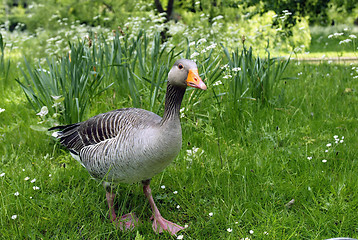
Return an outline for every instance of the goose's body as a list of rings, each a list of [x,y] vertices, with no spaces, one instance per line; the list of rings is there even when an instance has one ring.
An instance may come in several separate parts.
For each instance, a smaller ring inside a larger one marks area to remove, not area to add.
[[[68,148],[73,156],[84,166],[93,177],[111,183],[132,183],[142,181],[144,192],[152,208],[154,217],[153,226],[154,230],[158,232],[165,230],[173,234],[183,228],[164,219],[155,205],[149,185],[151,178],[167,167],[178,154],[181,148],[182,140],[182,135],[179,116],[181,102],[187,85],[206,90],[205,86],[198,74],[196,64],[192,61],[183,59],[177,61],[169,72],[164,114],[163,118],[153,113],[143,109],[131,108],[120,109],[97,115],[83,122],[64,126],[55,127],[49,130],[59,129],[57,136],[62,144]],[[119,221],[127,221],[123,224],[119,223],[121,227],[132,228],[137,220],[131,215],[123,215]],[[112,221],[117,220],[113,207],[114,195],[111,190],[106,193]]]
[[[62,143],[70,149],[73,155],[79,155],[79,160],[82,164],[94,178],[101,179],[109,182],[122,183],[133,183],[148,179],[159,173],[170,164],[173,159],[178,155],[181,147],[181,128],[179,122],[169,122],[162,124],[162,118],[151,112],[142,109],[130,108],[126,108],[113,111],[95,116],[84,122],[68,126],[69,127],[63,129],[59,136]],[[164,148],[159,146],[167,146]]]

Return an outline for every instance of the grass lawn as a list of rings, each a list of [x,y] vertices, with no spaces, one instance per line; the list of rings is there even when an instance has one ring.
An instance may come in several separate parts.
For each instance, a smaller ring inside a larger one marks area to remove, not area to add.
[[[180,233],[186,239],[323,239],[333,237],[358,237],[358,107],[358,83],[351,65],[318,64],[311,65],[292,61],[286,74],[298,78],[278,84],[284,94],[274,106],[259,106],[252,100],[243,101],[239,110],[226,103],[225,95],[219,105],[214,98],[193,106],[182,118],[183,138],[183,148],[176,160],[162,173],[152,179],[152,188],[155,200],[164,217],[181,225],[187,224],[188,228]],[[40,119],[31,108],[16,81],[9,81],[5,91],[0,92],[0,108],[5,109],[0,115],[0,239],[177,239],[167,234],[157,235],[151,230],[151,211],[139,184],[117,186],[116,212],[124,214],[134,210],[141,220],[140,224],[133,232],[122,232],[110,223],[104,189],[99,182],[90,178],[88,173],[44,131],[34,131]],[[114,101],[111,94],[101,96],[96,107],[99,112],[108,111],[111,107],[106,103]],[[207,94],[213,94],[213,90],[219,92],[220,86],[209,86]],[[185,96],[182,106],[187,106],[189,96]]]

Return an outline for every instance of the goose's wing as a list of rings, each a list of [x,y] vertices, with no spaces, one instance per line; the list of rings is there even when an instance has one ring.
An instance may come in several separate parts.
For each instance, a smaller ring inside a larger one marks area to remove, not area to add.
[[[130,131],[133,129],[139,129],[149,127],[157,124],[161,121],[161,117],[151,112],[142,109],[130,108],[124,108],[97,115],[91,118],[86,121],[74,124],[50,128],[49,130],[59,130],[53,135],[59,139],[61,143],[69,149],[71,153],[78,155],[81,149],[87,146],[94,145],[107,140],[112,139],[121,134],[130,135]]]

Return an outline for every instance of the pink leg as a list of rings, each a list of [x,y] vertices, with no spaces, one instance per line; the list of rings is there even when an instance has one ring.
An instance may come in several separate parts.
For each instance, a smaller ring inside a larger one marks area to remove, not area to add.
[[[176,235],[177,232],[181,230],[186,229],[185,228],[178,225],[167,220],[162,217],[155,203],[151,193],[151,189],[149,185],[149,181],[143,181],[143,191],[148,200],[153,212],[153,219],[154,217],[153,226],[152,225],[153,229],[156,233],[162,233],[163,231],[167,231],[172,235]]]
[[[136,217],[134,213],[129,213],[122,216],[118,219],[115,213],[114,206],[114,202],[115,194],[114,194],[111,192],[106,192],[106,196],[109,209],[111,222],[115,222],[115,220],[117,225],[122,231],[125,230],[132,230],[138,222],[138,218]]]

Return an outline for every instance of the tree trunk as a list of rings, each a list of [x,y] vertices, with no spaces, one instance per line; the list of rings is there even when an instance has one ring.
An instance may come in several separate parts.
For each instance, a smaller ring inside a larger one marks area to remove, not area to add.
[[[174,0],[170,0],[168,1],[167,10],[165,11],[160,1],[161,0],[154,0],[155,6],[158,12],[161,13],[166,13],[165,18],[166,18],[164,22],[165,23],[170,22],[168,21],[172,18],[174,7]],[[167,33],[169,29],[166,26],[163,31],[161,33],[161,41],[163,42],[168,38]]]

